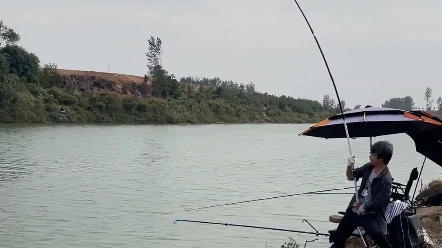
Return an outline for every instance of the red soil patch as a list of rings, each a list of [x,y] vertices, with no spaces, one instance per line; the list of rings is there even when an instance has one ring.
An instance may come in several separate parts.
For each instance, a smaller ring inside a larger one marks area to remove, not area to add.
[[[61,74],[66,76],[73,75],[78,75],[92,77],[98,77],[103,79],[106,80],[118,83],[130,83],[135,82],[139,84],[144,82],[144,76],[138,76],[122,74],[114,73],[99,72],[93,71],[67,70],[69,69],[57,69],[57,72]]]

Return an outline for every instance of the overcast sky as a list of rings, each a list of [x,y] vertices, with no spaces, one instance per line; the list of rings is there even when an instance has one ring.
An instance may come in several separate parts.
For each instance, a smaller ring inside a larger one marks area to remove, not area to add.
[[[288,0],[83,0],[1,0],[0,18],[22,36],[21,45],[41,58],[42,64],[52,62],[60,68],[84,70],[107,71],[110,64],[110,71],[125,74],[143,75],[146,71],[147,38],[158,35],[163,41],[163,66],[178,77],[186,76],[217,77],[244,83],[253,82],[260,92],[321,100],[325,93],[336,98],[331,81],[314,40],[294,1]],[[299,0],[319,40],[332,71],[341,97],[351,107],[357,104],[381,105],[387,98],[411,95],[419,106],[424,106],[423,96],[427,86],[432,87],[435,100],[442,92],[441,81],[442,33],[442,0],[413,1],[409,0],[367,1],[341,0]]]

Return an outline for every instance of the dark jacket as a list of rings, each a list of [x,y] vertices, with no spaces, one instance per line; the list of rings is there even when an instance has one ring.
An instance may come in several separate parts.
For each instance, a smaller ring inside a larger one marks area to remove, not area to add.
[[[390,201],[392,188],[392,183],[393,179],[387,166],[376,178],[373,178],[371,186],[371,196],[369,202],[365,203],[365,212],[374,212],[374,213],[379,224],[384,232],[385,234],[387,231],[387,222],[385,216],[387,206]],[[359,195],[361,195],[367,181],[374,168],[374,166],[368,163],[354,170],[353,175],[356,179],[362,178],[361,184],[358,190]],[[348,207],[348,208],[352,207],[355,200],[355,194],[353,197]]]

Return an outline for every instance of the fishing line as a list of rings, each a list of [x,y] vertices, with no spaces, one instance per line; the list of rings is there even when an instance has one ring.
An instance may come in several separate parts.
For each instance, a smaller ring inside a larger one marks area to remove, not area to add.
[[[335,82],[324,54],[316,36],[307,18],[299,4],[297,0],[294,0],[305,20],[315,40],[319,50],[321,54],[331,80],[338,100],[340,110],[342,117],[345,130],[347,138],[348,147],[349,149],[350,157],[353,157],[350,141],[350,138],[346,121],[343,109],[339,95]],[[354,180],[354,187],[356,200],[358,203],[359,199],[357,191],[357,182],[355,177]]]
[[[211,208],[224,206],[235,205],[245,203],[255,202],[260,201],[274,199],[287,197],[305,195],[313,194],[317,194],[327,192],[340,190],[349,189],[353,187],[345,187],[343,188],[338,188],[330,189],[315,191],[299,193],[284,195],[270,197],[254,199],[228,203],[214,205],[203,207],[192,209],[186,209],[186,211],[191,211],[205,209]]]

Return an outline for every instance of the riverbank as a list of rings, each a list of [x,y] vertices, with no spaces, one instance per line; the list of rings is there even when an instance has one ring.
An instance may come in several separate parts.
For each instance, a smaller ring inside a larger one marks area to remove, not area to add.
[[[140,77],[129,75],[87,71],[66,70],[47,67],[39,73],[40,83],[28,83],[13,75],[2,76],[3,92],[7,96],[0,110],[0,122],[5,123],[110,123],[133,124],[201,124],[224,123],[315,123],[333,114],[333,110],[325,109],[317,102],[311,100],[291,99],[300,103],[289,106],[290,99],[285,99],[285,106],[277,96],[270,96],[272,100],[267,103],[267,99],[262,97],[256,92],[251,93],[239,91],[235,92],[220,88],[201,87],[201,85],[183,82],[177,83],[181,95],[175,98],[167,97],[163,98],[153,96],[153,83],[150,77]],[[299,106],[303,108],[296,111]]]
[[[162,42],[160,38],[151,37],[146,55],[148,74],[139,76],[100,72],[59,69],[56,64],[50,63],[41,67],[39,57],[18,45],[21,36],[1,22],[1,27],[9,32],[0,34],[6,45],[0,48],[0,122],[15,123],[51,123],[55,122],[78,123],[118,123],[151,124],[171,124],[186,123],[190,124],[229,123],[315,123],[328,116],[337,113],[338,108],[334,100],[327,96],[322,104],[315,100],[271,95],[257,91],[253,83],[244,84],[218,78],[183,77],[178,79],[161,66],[159,59],[162,48]]]
[[[13,74],[1,75],[0,80],[0,92],[4,97],[0,103],[0,123],[104,123],[127,124],[218,124],[261,123],[315,123],[338,112],[336,108],[326,108],[316,101],[305,99],[271,96],[256,92],[253,85],[248,85],[248,90],[244,89],[244,85],[238,85],[232,82],[222,82],[214,85],[209,79],[199,80],[184,78],[175,83],[180,96],[174,97],[153,97],[155,88],[151,77],[89,71],[58,69],[53,65],[47,65],[37,73],[36,82],[31,83]],[[440,113],[434,113],[440,117]]]
[[[146,54],[148,74],[140,76],[101,72],[58,69],[56,64],[47,64],[41,67],[39,57],[16,44],[20,41],[20,35],[2,23],[4,30],[8,29],[8,35],[0,37],[6,41],[5,46],[0,48],[0,123],[110,123],[133,124],[200,124],[223,123],[315,123],[339,112],[340,106],[346,111],[345,100],[338,103],[328,95],[324,95],[322,102],[310,99],[271,95],[257,91],[253,83],[244,84],[218,78],[183,77],[179,79],[162,67],[159,60],[162,43],[161,39],[152,37],[149,41],[149,50]],[[355,108],[362,107],[358,104]]]

